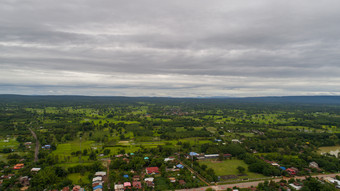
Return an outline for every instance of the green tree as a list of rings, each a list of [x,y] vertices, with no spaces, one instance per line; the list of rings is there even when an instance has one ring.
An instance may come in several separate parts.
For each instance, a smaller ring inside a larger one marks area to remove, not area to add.
[[[241,174],[245,172],[245,168],[241,166],[238,166],[237,169],[239,172],[240,174],[241,172]]]

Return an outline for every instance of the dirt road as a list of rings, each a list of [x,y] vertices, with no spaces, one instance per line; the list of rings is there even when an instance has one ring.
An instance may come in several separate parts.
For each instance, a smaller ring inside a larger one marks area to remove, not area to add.
[[[38,157],[40,145],[39,140],[38,141],[37,136],[34,131],[30,128],[29,129],[36,141],[35,148],[35,153],[34,157],[35,155],[34,162],[37,162],[38,161]]]
[[[208,188],[212,188],[217,191],[225,190],[229,188],[234,188],[232,187],[236,186],[240,188],[247,188],[252,186],[255,187],[260,183],[265,181],[256,181],[254,182],[249,182],[230,184],[223,185],[211,186],[197,188],[187,189],[177,190],[180,191],[204,191]],[[325,177],[333,177],[337,175],[340,175],[340,173],[336,173],[338,174],[322,174],[313,176],[311,177],[316,177],[320,178]],[[303,176],[299,177],[293,177],[296,179],[305,179],[305,177]],[[278,182],[282,179],[280,178],[276,179],[273,179],[273,181]]]

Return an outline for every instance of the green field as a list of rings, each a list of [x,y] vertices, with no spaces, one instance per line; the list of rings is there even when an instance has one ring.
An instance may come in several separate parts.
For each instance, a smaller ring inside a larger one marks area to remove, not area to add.
[[[87,163],[63,163],[55,165],[58,166],[66,168],[77,166],[80,165],[86,166],[91,165],[94,163],[89,163],[85,162]]]
[[[7,162],[7,155],[9,154],[5,154],[1,153],[0,156],[0,161]]]
[[[14,139],[9,139],[9,142],[5,142],[5,139],[1,139],[0,142],[0,149],[7,148],[12,148],[14,149],[18,147],[19,146],[19,142],[15,141],[17,140],[13,138]]]
[[[122,121],[110,118],[93,119],[86,118],[82,121],[81,121],[82,123],[87,122],[88,122],[92,123],[92,121],[95,125],[109,123],[118,123],[133,124],[139,124],[139,122],[137,121]]]
[[[80,141],[73,141],[71,142],[59,144],[58,143],[57,148],[56,150],[52,152],[52,154],[61,155],[71,155],[71,152],[79,151],[81,150],[88,149],[92,147],[96,147],[100,146],[100,144],[93,141],[82,141],[80,144]]]
[[[248,165],[241,160],[234,159],[232,160],[219,161],[215,161],[209,160],[199,161],[200,165],[204,164],[208,166],[208,168],[212,168],[215,172],[217,176],[230,175],[238,175],[239,173],[239,171],[237,169],[238,166],[241,166],[245,168],[246,169],[245,174],[247,174],[247,176],[242,176],[242,178],[264,178],[265,176],[260,174],[254,173],[248,171]]]
[[[92,182],[88,179],[89,172],[85,173],[83,176],[79,173],[75,173],[67,175],[67,178],[71,180],[72,180],[73,184],[79,184],[83,183],[88,184]]]

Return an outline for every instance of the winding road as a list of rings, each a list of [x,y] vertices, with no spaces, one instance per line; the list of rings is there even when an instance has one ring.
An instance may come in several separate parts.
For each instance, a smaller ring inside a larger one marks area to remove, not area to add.
[[[38,157],[40,144],[38,138],[37,140],[37,136],[35,132],[30,128],[29,129],[36,141],[35,148],[34,162],[37,162],[38,161]]]

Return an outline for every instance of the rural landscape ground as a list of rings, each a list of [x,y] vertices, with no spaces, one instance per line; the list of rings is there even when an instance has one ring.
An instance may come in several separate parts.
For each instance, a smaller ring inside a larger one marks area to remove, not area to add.
[[[340,105],[326,97],[311,97],[309,102],[305,100],[300,103],[298,98],[271,99],[193,99],[101,97],[65,96],[28,96],[0,95],[0,161],[1,169],[0,190],[65,190],[69,189],[102,190],[205,190],[210,188],[217,190],[237,189],[244,190],[286,190],[299,188],[306,190],[335,190],[339,179],[340,163],[339,159],[340,139]]]

